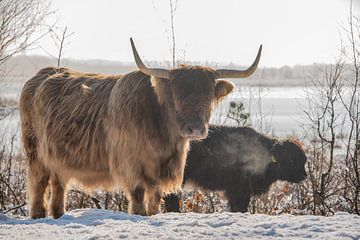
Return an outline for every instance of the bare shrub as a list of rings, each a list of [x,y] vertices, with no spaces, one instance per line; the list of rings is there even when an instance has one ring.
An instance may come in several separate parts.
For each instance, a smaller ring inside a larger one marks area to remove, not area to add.
[[[95,191],[88,193],[82,191],[76,188],[75,188],[68,191],[67,202],[67,210],[82,208],[89,208],[106,209],[116,211],[122,211],[127,212],[128,202],[124,194],[120,191],[109,192],[105,191]]]
[[[197,190],[188,191],[181,193],[180,204],[180,208],[181,212],[186,212],[207,213],[222,212],[228,209],[227,205],[227,201],[224,201],[220,193],[207,190],[201,190],[197,189]]]
[[[344,66],[344,62],[341,57],[333,64],[325,65],[321,70],[324,74],[324,78],[315,78],[311,79],[311,83],[312,91],[308,91],[307,99],[308,103],[307,109],[304,111],[309,121],[308,136],[310,139],[310,145],[308,151],[308,173],[310,181],[310,187],[312,195],[312,202],[313,214],[327,215],[328,212],[333,213],[331,197],[338,194],[338,190],[339,180],[334,168],[334,162],[336,143],[337,139],[336,134],[340,131],[341,109],[338,108],[340,97],[337,89],[341,87],[342,77]]]
[[[26,171],[24,166],[26,166],[25,157],[15,149],[14,145],[17,135],[16,131],[12,135],[9,141],[4,138],[5,134],[2,134],[0,141],[0,211],[7,212],[13,210],[15,214],[19,213],[26,216],[26,211],[22,208],[26,203]]]
[[[344,48],[346,58],[351,64],[351,70],[353,74],[346,83],[348,87],[347,89],[339,88],[339,93],[342,105],[345,111],[345,115],[344,122],[349,124],[342,129],[343,143],[345,146],[345,156],[344,156],[346,168],[343,174],[343,179],[345,183],[343,195],[349,207],[348,211],[353,213],[360,214],[360,135],[360,90],[359,92],[360,84],[360,18],[353,15],[351,5],[350,10],[350,14],[347,25],[344,28],[346,40]]]

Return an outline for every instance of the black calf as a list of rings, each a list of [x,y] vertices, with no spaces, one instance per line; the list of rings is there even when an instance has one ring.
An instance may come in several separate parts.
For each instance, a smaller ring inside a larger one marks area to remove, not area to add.
[[[201,142],[193,142],[187,161],[184,177],[184,184],[188,181],[204,189],[216,191],[224,191],[230,206],[232,212],[246,212],[248,207],[251,196],[261,194],[267,192],[271,184],[277,180],[281,180],[298,183],[306,178],[305,168],[306,156],[299,142],[295,140],[286,140],[282,141],[277,139],[267,137],[248,127],[239,127],[211,126],[209,130],[209,137]],[[177,195],[172,194],[165,198],[165,204],[167,211],[174,211],[179,212],[179,201]]]

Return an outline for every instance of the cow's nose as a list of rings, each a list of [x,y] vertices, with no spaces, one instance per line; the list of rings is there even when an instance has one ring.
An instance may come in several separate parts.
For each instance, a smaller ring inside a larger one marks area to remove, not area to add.
[[[204,131],[205,126],[202,121],[198,120],[199,121],[194,121],[188,124],[187,128],[189,135],[198,136],[202,135],[203,129]]]

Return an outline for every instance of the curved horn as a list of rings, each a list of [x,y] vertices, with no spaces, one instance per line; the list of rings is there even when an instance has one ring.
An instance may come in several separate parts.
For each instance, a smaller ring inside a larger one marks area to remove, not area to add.
[[[145,66],[140,57],[137,51],[134,43],[131,37],[130,39],[131,45],[135,61],[137,66],[142,73],[156,77],[161,78],[169,79],[170,78],[170,74],[169,70],[163,69],[153,68],[149,68]]]
[[[216,73],[218,78],[245,78],[249,76],[255,71],[257,67],[261,56],[262,46],[261,44],[260,46],[255,60],[249,68],[245,70],[239,70],[223,69],[219,69],[215,71]]]

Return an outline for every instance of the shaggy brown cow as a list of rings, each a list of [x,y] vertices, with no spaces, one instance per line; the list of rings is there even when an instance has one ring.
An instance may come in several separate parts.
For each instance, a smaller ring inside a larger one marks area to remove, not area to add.
[[[161,194],[170,192],[181,186],[189,140],[205,138],[207,134],[208,124],[211,110],[217,102],[232,91],[234,85],[224,80],[215,79],[230,77],[247,77],[255,71],[261,55],[261,47],[256,59],[250,68],[244,71],[232,70],[215,70],[204,67],[186,66],[171,70],[147,68],[141,60],[131,39],[135,60],[140,70],[121,76],[109,76],[79,73],[63,68],[48,67],[41,70],[25,84],[20,97],[20,114],[23,143],[28,160],[28,184],[31,218],[46,217],[46,196],[45,191],[50,181],[51,189],[51,202],[50,209],[54,219],[64,214],[64,198],[66,187],[70,180],[75,180],[86,188],[104,187],[109,188],[120,187],[126,194],[130,202],[129,213],[148,215],[158,213]]]

